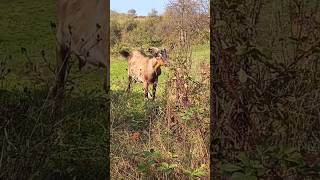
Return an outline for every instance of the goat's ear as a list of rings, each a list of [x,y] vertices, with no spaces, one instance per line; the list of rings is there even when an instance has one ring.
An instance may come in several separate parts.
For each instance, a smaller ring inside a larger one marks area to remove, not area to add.
[[[152,53],[154,51],[150,48],[149,47],[148,52]]]
[[[151,53],[151,54],[155,56],[156,55],[157,55],[159,50],[156,48],[152,47],[147,50]]]
[[[161,53],[166,54],[167,54],[167,49],[163,48],[161,51]]]
[[[163,48],[165,49],[163,49],[165,58],[168,58],[168,53],[167,49]]]

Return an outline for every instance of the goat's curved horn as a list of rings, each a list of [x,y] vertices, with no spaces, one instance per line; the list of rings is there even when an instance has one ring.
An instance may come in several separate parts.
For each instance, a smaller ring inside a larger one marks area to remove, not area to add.
[[[164,57],[167,59],[168,59],[168,55],[167,50],[166,48],[163,49],[164,53]]]

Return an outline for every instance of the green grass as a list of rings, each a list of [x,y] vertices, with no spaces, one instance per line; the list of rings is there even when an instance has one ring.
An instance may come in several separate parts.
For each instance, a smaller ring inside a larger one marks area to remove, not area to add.
[[[111,90],[114,91],[122,91],[126,89],[128,80],[127,77],[127,71],[128,65],[127,60],[121,57],[111,57],[111,63],[110,72]],[[198,74],[196,74],[200,67],[200,63],[203,62],[209,63],[210,57],[210,45],[208,44],[202,44],[204,45],[199,45],[195,46],[193,51],[192,54],[192,73],[196,78]],[[169,75],[168,68],[164,67],[161,68],[162,72],[162,73],[159,77],[159,83],[157,91],[157,95],[161,95],[164,91],[164,84]],[[142,87],[141,83],[137,83],[133,85],[133,92],[139,93],[143,94]]]
[[[118,122],[124,122],[128,124],[132,124],[132,126],[125,126],[131,129],[142,129],[148,125],[142,122],[147,122],[146,107],[145,109],[146,103],[144,100],[143,89],[142,83],[133,83],[132,92],[128,94],[125,91],[127,87],[128,82],[127,71],[128,65],[127,60],[121,57],[111,57],[110,77],[112,94],[112,100],[114,108],[111,113],[114,113],[114,116],[118,116],[118,111],[126,109],[125,111],[121,111],[122,115],[119,115],[121,117],[113,117],[117,119],[115,121],[121,125],[122,124]],[[198,72],[200,68],[200,63],[204,61],[209,63],[209,45],[204,44],[195,47],[193,53],[192,60],[193,58],[192,73],[194,78],[198,79],[199,77]],[[162,73],[159,78],[156,96],[156,104],[159,106],[163,106],[163,100],[165,89],[165,85],[170,73],[168,68],[162,67]],[[149,92],[152,90],[152,86],[150,86]],[[140,123],[141,127],[138,127]]]
[[[193,51],[192,54],[192,58],[196,60],[197,62],[198,60],[202,61],[206,60],[208,63],[210,59],[210,44],[202,44],[200,45],[195,46]]]
[[[192,73],[191,73],[195,79],[198,79],[199,77],[198,72],[199,74],[199,69],[201,69],[201,63],[203,63],[203,62],[209,65],[210,57],[210,44],[201,44],[203,45],[198,45],[194,47],[194,49],[192,53],[192,57],[193,61],[192,62],[193,64],[191,69]]]
[[[125,91],[127,87],[128,81],[127,72],[128,64],[127,60],[123,58],[118,56],[119,57],[111,57],[110,78],[111,88],[112,92],[112,96],[113,108],[111,114],[114,114],[114,116],[118,116],[118,110],[126,110],[120,112],[123,114],[118,117],[114,117],[116,122],[124,122],[130,124],[134,118],[133,128],[129,126],[129,129],[140,129],[145,127],[147,125],[142,122],[146,122],[147,117],[145,109],[146,103],[144,100],[143,89],[142,83],[133,83],[132,92],[128,94]],[[209,63],[209,59],[210,51],[208,43],[203,45],[199,45],[194,47],[192,58],[193,59],[192,72],[193,75],[196,79],[200,76],[196,73],[199,71],[201,62],[205,62]],[[156,96],[156,104],[159,106],[163,106],[163,100],[165,89],[165,85],[170,73],[168,68],[162,67],[162,73],[159,77],[159,79]],[[137,124],[143,124],[140,128]],[[151,91],[152,87],[151,85],[149,91]],[[131,116],[134,115],[134,117]]]
[[[112,57],[111,60],[110,75],[110,79],[112,95],[112,108],[111,113],[114,118],[115,128],[124,127],[133,130],[143,129],[147,127],[146,114],[146,108],[147,104],[144,99],[142,83],[132,83],[132,93],[126,93],[125,91],[128,83],[128,79],[127,72],[128,64],[127,60],[121,57]],[[161,97],[164,90],[164,86],[167,75],[166,69],[162,68],[163,74],[159,78],[159,82],[156,97]],[[155,104],[161,105],[161,99],[157,99]],[[151,91],[152,87],[151,85],[149,90]],[[127,124],[124,126],[122,125]]]
[[[195,154],[199,153],[205,149],[201,145],[208,136],[199,136],[197,129],[184,129],[181,131],[187,131],[187,135],[183,135],[185,140],[181,141],[181,132],[177,133],[173,133],[167,125],[167,121],[166,117],[169,116],[166,111],[167,108],[174,109],[174,103],[168,103],[168,94],[165,94],[165,88],[169,88],[169,92],[175,88],[169,87],[167,81],[170,75],[170,69],[165,67],[161,68],[162,73],[159,77],[159,82],[155,101],[145,101],[142,88],[142,83],[137,83],[133,84],[133,90],[130,94],[125,92],[128,83],[127,74],[128,63],[123,57],[111,57],[111,88],[112,92],[111,105],[111,175],[113,179],[131,179],[141,177],[141,175],[137,164],[143,163],[149,159],[140,154],[143,154],[151,149],[153,149],[162,156],[167,158],[161,161],[171,164],[179,164],[179,167],[190,169],[191,160],[196,161],[206,162],[205,158],[192,158],[189,151],[193,150]],[[199,45],[194,48],[192,59],[192,76],[196,79],[200,79],[199,71],[201,62],[205,62],[209,65],[209,45]],[[135,141],[131,139],[132,133],[141,133],[141,140]],[[201,107],[209,99],[203,98],[207,100],[202,100],[197,110],[204,109],[209,106]],[[167,153],[173,153],[178,154],[178,158],[168,158]],[[155,171],[150,173],[154,175],[160,172]],[[209,119],[202,119],[201,122],[204,122]],[[208,93],[209,89],[203,89]],[[179,178],[184,177],[180,173]],[[144,173],[144,177],[149,176]],[[190,95],[194,97],[195,93]],[[172,105],[173,108],[167,107]],[[149,177],[153,179],[156,177]],[[200,126],[206,126],[205,124]]]
[[[0,42],[0,55],[12,55],[14,60],[21,61],[24,59],[21,56],[21,46],[29,49],[32,55],[39,54],[42,49],[49,52],[49,56],[53,56],[55,44],[54,43],[54,35],[51,29],[50,25],[50,21],[55,22],[55,12],[56,6],[54,0],[44,1],[39,0],[35,0],[31,2],[23,0],[4,0],[0,2],[0,25],[1,29]],[[11,62],[15,64],[19,64],[21,63],[15,62]]]
[[[27,60],[25,55],[21,51],[22,47],[26,49],[28,57],[36,64],[42,61],[40,53],[43,49],[50,64],[55,65],[55,36],[51,29],[50,22],[55,22],[56,1],[52,0],[46,1],[36,0],[32,1],[20,0],[2,0],[0,4],[0,60],[7,60],[6,67],[12,70],[4,80],[0,81],[0,121],[0,136],[2,156],[1,155],[0,179],[26,179],[30,177],[34,179],[62,178],[69,179],[76,177],[82,179],[105,179],[107,160],[106,154],[107,144],[106,124],[105,97],[102,86],[105,74],[104,70],[99,70],[88,74],[84,71],[78,72],[75,64],[69,78],[80,76],[84,77],[75,80],[73,93],[67,92],[65,102],[63,118],[61,122],[51,122],[48,111],[46,98],[48,89],[29,80],[32,76],[24,73]],[[54,132],[58,132],[59,123],[63,124],[62,134],[57,137]]]
[[[44,50],[48,59],[53,63],[55,59],[55,36],[50,25],[50,21],[55,22],[56,18],[55,15],[56,5],[54,0],[45,1],[37,0],[31,2],[23,0],[15,0],[9,1],[5,0],[0,2],[0,28],[0,60],[8,59],[7,60],[8,67],[12,70],[8,79],[11,83],[7,85],[13,88],[16,86],[21,87],[29,82],[24,81],[24,74],[22,74],[25,62],[27,61],[26,57],[22,54],[21,49],[22,47],[27,49],[28,56],[35,61],[40,61],[40,54],[41,50]]]

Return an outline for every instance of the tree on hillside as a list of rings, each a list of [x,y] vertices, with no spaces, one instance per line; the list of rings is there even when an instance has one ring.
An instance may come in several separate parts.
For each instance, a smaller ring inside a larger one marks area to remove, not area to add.
[[[129,9],[128,11],[128,15],[132,16],[136,16],[136,10],[134,9]]]
[[[113,16],[119,14],[119,13],[113,10],[110,10],[110,16]]]
[[[151,12],[148,13],[148,16],[154,17],[158,16],[158,11],[157,10],[153,8],[151,11]]]
[[[117,21],[113,19],[111,19],[110,22],[110,46],[114,46],[121,38],[121,27],[118,21]]]
[[[168,34],[164,36],[166,37],[171,36],[180,38],[180,43],[192,42],[199,39],[203,34],[207,35],[209,31],[210,18],[209,13],[209,2],[206,0],[171,0],[169,4],[166,9],[164,16],[164,23],[167,28],[163,30]],[[205,38],[208,39],[208,37]]]

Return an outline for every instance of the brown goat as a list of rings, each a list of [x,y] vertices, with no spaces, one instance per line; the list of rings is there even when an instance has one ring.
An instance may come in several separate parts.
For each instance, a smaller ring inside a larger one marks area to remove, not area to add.
[[[126,51],[121,51],[120,54],[127,59],[128,59],[128,83],[127,92],[131,92],[131,85],[133,81],[137,81],[143,83],[144,94],[145,98],[149,98],[149,93],[148,88],[150,84],[153,84],[153,88],[152,99],[154,99],[156,94],[156,90],[158,82],[158,77],[160,76],[161,72],[161,66],[167,66],[169,63],[166,49],[160,50],[157,48],[149,48],[149,52],[153,54],[153,56],[149,56],[144,53],[143,52],[138,50],[134,50],[130,52]]]

